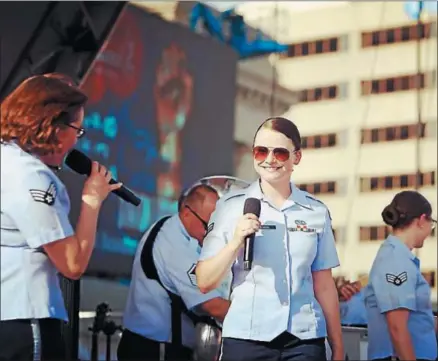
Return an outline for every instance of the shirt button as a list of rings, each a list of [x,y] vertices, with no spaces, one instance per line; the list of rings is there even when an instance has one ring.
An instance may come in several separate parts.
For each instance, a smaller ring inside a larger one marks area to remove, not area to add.
[[[284,278],[283,283],[286,284],[287,282],[286,278],[285,280]]]
[[[287,301],[283,301],[285,302],[282,302],[283,307],[284,306],[288,306],[289,303]]]

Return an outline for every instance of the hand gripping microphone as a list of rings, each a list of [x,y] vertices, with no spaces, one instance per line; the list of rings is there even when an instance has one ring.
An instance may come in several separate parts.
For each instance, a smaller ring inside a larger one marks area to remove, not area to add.
[[[250,235],[245,239],[244,250],[244,270],[247,271],[251,270],[252,266],[253,258],[253,251],[255,234],[254,233]],[[259,199],[253,198],[249,198],[245,201],[243,214],[252,213],[258,217],[260,216],[261,208],[261,204]]]
[[[67,156],[65,160],[65,164],[75,172],[80,174],[90,176],[92,167],[92,162],[90,158],[81,152],[75,149],[72,149]],[[141,199],[137,197],[134,193],[124,186],[123,185],[118,189],[111,191],[125,201],[136,206],[140,205]],[[113,179],[111,179],[109,183],[114,184],[119,183]]]

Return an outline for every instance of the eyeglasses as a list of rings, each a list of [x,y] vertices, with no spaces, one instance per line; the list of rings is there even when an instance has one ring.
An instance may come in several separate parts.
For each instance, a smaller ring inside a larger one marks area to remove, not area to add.
[[[77,134],[77,137],[78,139],[83,137],[86,133],[85,129],[83,128],[74,126],[70,124],[65,124],[69,127],[76,130]]]
[[[277,161],[284,162],[290,159],[291,153],[288,149],[280,147],[271,147],[261,146],[257,146],[253,148],[253,156],[256,161],[259,162],[265,161],[268,156],[272,150],[274,157]],[[292,154],[296,152],[298,150],[293,150]]]
[[[199,216],[190,206],[186,205],[185,204],[185,208],[186,208],[201,222],[205,230],[205,233],[207,233],[208,227],[208,223]]]
[[[433,230],[435,229],[437,224],[437,220],[436,220],[432,218],[430,219],[432,223],[431,228]]]

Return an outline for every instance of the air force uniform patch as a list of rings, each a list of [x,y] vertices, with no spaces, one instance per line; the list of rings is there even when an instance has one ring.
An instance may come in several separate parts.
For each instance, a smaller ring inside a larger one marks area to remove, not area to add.
[[[52,182],[51,182],[47,190],[30,189],[29,191],[32,197],[35,202],[40,202],[46,204],[50,206],[54,205],[56,198],[57,192],[56,185]]]

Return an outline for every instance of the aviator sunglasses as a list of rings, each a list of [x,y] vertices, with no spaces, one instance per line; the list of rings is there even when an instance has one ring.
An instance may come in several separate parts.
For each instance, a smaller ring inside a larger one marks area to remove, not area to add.
[[[282,162],[289,160],[291,153],[288,149],[279,147],[254,146],[253,151],[253,155],[254,159],[258,162],[262,162],[265,161],[271,151],[272,151],[274,157],[277,161]],[[292,153],[296,153],[295,149]]]

